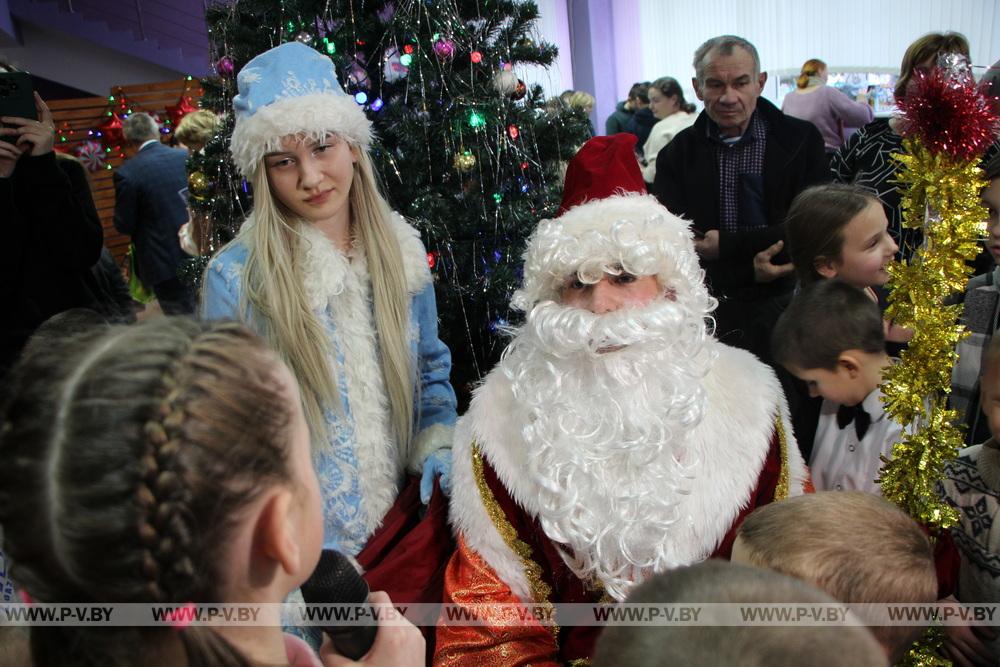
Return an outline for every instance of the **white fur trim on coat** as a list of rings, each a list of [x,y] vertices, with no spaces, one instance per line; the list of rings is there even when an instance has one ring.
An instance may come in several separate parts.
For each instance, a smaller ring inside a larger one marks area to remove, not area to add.
[[[256,110],[251,116],[238,119],[230,140],[230,150],[234,163],[245,178],[249,178],[260,161],[266,154],[279,150],[282,138],[293,135],[300,135],[319,141],[329,134],[335,134],[366,151],[372,140],[371,123],[351,96],[344,94],[316,93],[281,99]]]
[[[423,465],[427,458],[436,451],[452,447],[454,432],[454,426],[439,423],[431,425],[419,432],[414,439],[407,471],[417,474],[421,473]]]
[[[679,511],[697,519],[671,533],[665,550],[670,560],[687,564],[703,561],[716,549],[753,493],[771,445],[776,415],[780,414],[786,432],[790,495],[801,494],[808,472],[792,435],[787,406],[779,383],[772,370],[747,352],[718,343],[719,358],[704,381],[707,397],[706,415],[690,434],[690,444],[699,460],[691,488]],[[524,471],[528,469],[525,444],[519,433],[526,416],[511,395],[509,382],[500,370],[495,369],[476,392],[469,410],[457,423],[453,456],[453,478],[450,519],[454,528],[522,601],[533,601],[520,557],[511,550],[497,530],[480,497],[473,470],[471,448],[474,440],[512,497],[531,516],[538,516],[534,484]]]
[[[350,264],[345,256],[335,248],[330,240],[312,225],[304,224],[300,227],[305,243],[305,256],[304,275],[308,277],[305,281],[305,287],[311,308],[315,310],[324,308],[329,299],[341,293]],[[393,211],[390,226],[398,241],[403,261],[403,270],[408,293],[411,297],[423,291],[432,280],[426,253],[418,231],[400,215]]]
[[[322,232],[308,224],[301,226],[304,241],[303,276],[310,305],[315,311],[328,308],[336,329],[336,340],[344,359],[343,368],[331,357],[331,366],[344,376],[354,429],[359,480],[366,528],[369,534],[376,529],[396,498],[403,465],[392,432],[389,404],[378,354],[367,264],[361,248],[355,248],[349,261]],[[431,279],[424,249],[417,233],[402,217],[394,214],[391,223],[403,256],[403,268],[408,292],[411,296],[423,290]]]

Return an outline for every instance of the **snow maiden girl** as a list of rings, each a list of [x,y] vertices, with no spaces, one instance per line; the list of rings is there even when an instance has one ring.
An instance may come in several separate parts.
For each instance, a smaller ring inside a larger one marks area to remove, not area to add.
[[[204,317],[241,319],[263,336],[296,376],[313,439],[313,461],[319,476],[324,509],[324,546],[357,555],[395,502],[406,472],[422,473],[421,496],[429,498],[436,474],[446,487],[456,400],[449,382],[450,350],[438,339],[436,302],[424,248],[415,229],[389,208],[377,185],[368,150],[372,137],[370,121],[340,86],[329,58],[302,44],[291,41],[255,57],[239,72],[231,150],[236,166],[253,187],[255,207],[236,238],[213,259],[206,272],[202,312]]]

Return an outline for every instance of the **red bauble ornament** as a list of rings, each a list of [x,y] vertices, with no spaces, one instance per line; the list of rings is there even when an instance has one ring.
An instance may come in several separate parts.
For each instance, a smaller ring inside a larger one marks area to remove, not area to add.
[[[955,70],[938,66],[927,72],[916,71],[904,98],[897,100],[897,105],[902,115],[902,133],[904,137],[917,136],[932,153],[945,153],[962,162],[970,161],[980,156],[994,141],[1000,120],[989,100],[978,90],[972,77],[963,70]]]
[[[199,110],[191,102],[190,97],[182,96],[178,104],[166,107],[165,111],[173,128],[176,129],[182,118],[189,113]]]
[[[112,112],[106,121],[97,127],[101,135],[101,143],[106,148],[110,148],[121,144],[123,140],[122,125],[121,119],[117,114]]]
[[[515,101],[520,100],[524,98],[527,92],[526,84],[522,80],[518,79],[517,85],[514,91],[510,94],[510,98]]]

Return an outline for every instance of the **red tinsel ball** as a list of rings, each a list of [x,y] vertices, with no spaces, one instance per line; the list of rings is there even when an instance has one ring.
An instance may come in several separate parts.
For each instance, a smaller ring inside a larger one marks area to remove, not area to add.
[[[172,126],[175,130],[178,125],[184,116],[194,111],[197,111],[197,107],[192,104],[190,98],[183,96],[177,105],[170,105],[166,107],[165,111],[171,122]]]
[[[121,144],[123,137],[121,118],[117,114],[113,113],[108,119],[97,127],[100,133],[103,146],[109,148]]]
[[[917,70],[903,100],[896,101],[903,118],[902,133],[905,137],[917,136],[932,153],[946,153],[963,162],[974,160],[984,152],[995,140],[1000,120],[986,97],[977,89],[971,77],[958,76],[943,67],[936,67],[927,72]]]

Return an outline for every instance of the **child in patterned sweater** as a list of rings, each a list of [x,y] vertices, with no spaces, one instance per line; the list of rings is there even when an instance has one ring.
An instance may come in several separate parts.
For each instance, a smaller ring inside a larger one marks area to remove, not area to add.
[[[946,501],[959,511],[959,523],[951,529],[961,557],[956,598],[963,603],[994,603],[1000,599],[1000,525],[997,521],[1000,516],[1000,383],[1000,337],[994,336],[990,341],[983,359],[980,381],[980,402],[989,426],[990,438],[983,443],[961,450],[957,458],[946,463],[943,481],[939,482],[938,489]],[[959,646],[949,636],[949,650],[957,650],[973,664],[997,665],[1000,660],[1000,642],[994,629],[975,628]]]

